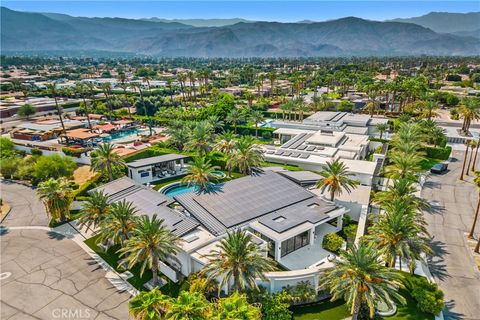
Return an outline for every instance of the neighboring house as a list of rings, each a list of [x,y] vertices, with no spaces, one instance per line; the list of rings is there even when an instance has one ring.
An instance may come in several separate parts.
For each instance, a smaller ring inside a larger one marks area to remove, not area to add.
[[[369,115],[365,114],[357,114],[345,112],[333,111],[319,111],[306,118],[302,122],[294,121],[274,120],[271,125],[275,128],[284,128],[308,130],[318,131],[319,130],[324,130],[342,132],[355,134],[372,135],[376,134],[375,126],[379,123],[384,123],[388,122],[388,118],[373,118]]]

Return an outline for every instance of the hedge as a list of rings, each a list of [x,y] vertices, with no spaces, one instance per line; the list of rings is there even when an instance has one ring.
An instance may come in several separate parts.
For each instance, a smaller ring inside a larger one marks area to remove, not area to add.
[[[254,126],[241,125],[237,125],[237,133],[243,135],[250,135],[254,136],[256,131]],[[267,132],[272,135],[276,128],[260,127],[259,125],[258,130],[258,136],[263,137],[264,132]],[[232,125],[229,125],[225,126],[226,130],[234,131],[234,127]]]
[[[74,193],[74,198],[76,198],[82,196],[87,196],[87,191],[93,188],[101,176],[101,174],[99,173],[97,173],[87,180],[76,189]]]
[[[440,160],[448,160],[452,150],[451,146],[448,146],[444,148],[434,147],[426,147],[425,150],[427,157]]]

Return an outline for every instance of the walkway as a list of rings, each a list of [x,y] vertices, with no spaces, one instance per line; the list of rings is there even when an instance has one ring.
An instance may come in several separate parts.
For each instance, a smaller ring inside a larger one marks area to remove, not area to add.
[[[466,248],[465,233],[469,231],[472,222],[478,194],[469,177],[463,182],[458,180],[461,171],[463,156],[462,151],[454,151],[453,156],[454,160],[449,165],[449,172],[443,175],[431,175],[427,180],[422,191],[422,197],[429,201],[431,208],[424,214],[428,224],[428,229],[433,238],[432,243],[435,255],[429,262],[429,268],[440,288],[445,292],[446,308],[444,313],[445,319],[480,320],[480,272],[476,269],[471,252]],[[480,234],[480,223],[477,227],[477,234]]]

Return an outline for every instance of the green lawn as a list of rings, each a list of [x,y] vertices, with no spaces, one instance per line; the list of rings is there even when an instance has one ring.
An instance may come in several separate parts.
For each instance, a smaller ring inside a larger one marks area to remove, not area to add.
[[[341,320],[350,317],[349,309],[342,300],[340,300],[333,302],[327,301],[323,301],[313,304],[305,306],[297,306],[292,308],[294,319],[303,320],[321,320],[325,319],[332,320]],[[401,289],[400,292],[406,300],[406,305],[397,304],[397,311],[395,315],[388,317],[382,317],[382,319],[389,320],[433,320],[434,316],[431,314],[423,312],[417,308],[417,302],[410,296],[408,289]],[[416,277],[418,276],[413,276],[408,273],[402,272],[402,274],[405,278],[405,282],[407,283],[411,277]]]
[[[428,171],[436,164],[440,163],[441,161],[441,160],[430,158],[426,158],[420,162],[420,166],[423,171]]]
[[[118,261],[120,260],[119,256],[116,252],[119,248],[119,246],[114,246],[110,247],[107,251],[104,251],[98,247],[96,243],[98,238],[98,235],[83,241],[113,268],[120,273],[127,271],[118,265]],[[138,290],[144,291],[147,289],[142,286],[152,278],[152,274],[150,270],[145,270],[143,276],[140,276],[140,266],[136,265],[132,269],[128,270],[133,274],[132,278],[128,279],[128,282],[134,286]],[[160,289],[164,294],[174,297],[178,296],[179,291],[184,281],[179,281],[175,283],[169,280],[165,276],[164,279],[168,280],[168,283]]]
[[[306,170],[297,166],[283,164],[271,162],[262,162],[261,166],[263,167],[267,167],[271,166],[276,167],[282,167],[287,170],[292,171],[302,171]]]
[[[350,317],[350,310],[346,305],[343,300],[338,300],[333,302],[326,300],[328,301],[322,301],[314,304],[302,306],[295,306],[290,309],[293,311],[293,318],[296,320],[341,320]]]

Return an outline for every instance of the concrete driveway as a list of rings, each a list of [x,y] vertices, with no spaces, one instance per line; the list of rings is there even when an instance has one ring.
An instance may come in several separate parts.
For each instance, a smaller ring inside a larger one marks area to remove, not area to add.
[[[5,226],[48,226],[50,220],[48,217],[43,204],[38,198],[34,189],[17,183],[4,180],[0,180],[0,194],[3,200],[9,203],[11,207],[11,211],[1,224]]]
[[[480,319],[480,273],[476,267],[471,252],[466,246],[465,235],[470,229],[478,197],[478,191],[472,183],[472,177],[466,177],[465,181],[458,181],[462,167],[463,152],[454,150],[453,155],[454,160],[449,165],[449,171],[443,175],[431,175],[427,180],[422,191],[422,196],[431,203],[431,208],[424,214],[428,224],[428,229],[433,238],[432,243],[435,255],[429,262],[430,269],[441,289],[445,292],[446,308],[444,312],[445,319]],[[480,232],[480,224],[477,224],[477,236]]]
[[[4,230],[0,237],[1,247],[0,282],[0,319],[49,319],[127,319],[129,294],[124,292],[119,292],[105,277],[105,271],[87,254],[74,242],[56,233],[40,230]]]

